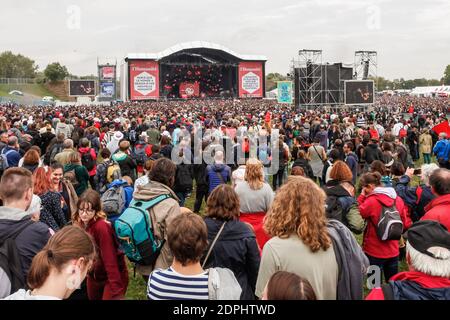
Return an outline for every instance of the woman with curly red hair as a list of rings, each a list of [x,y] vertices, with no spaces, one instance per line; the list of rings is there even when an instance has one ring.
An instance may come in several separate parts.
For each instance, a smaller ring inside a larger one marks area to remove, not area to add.
[[[325,215],[325,193],[311,179],[293,176],[278,191],[265,219],[264,226],[265,231],[273,237],[264,245],[256,287],[256,295],[261,298],[265,287],[272,275],[277,271],[286,271],[294,273],[309,281],[315,292],[318,300],[327,299],[336,299],[339,269],[329,233],[327,227],[327,219]]]
[[[51,170],[49,167],[46,172],[44,167],[40,167],[35,170],[33,174],[34,194],[40,197],[42,206],[41,211],[40,217],[40,221],[48,225],[52,230],[57,231],[64,227],[67,223],[61,205],[61,198],[59,193],[53,191],[51,185],[50,178],[51,174]]]

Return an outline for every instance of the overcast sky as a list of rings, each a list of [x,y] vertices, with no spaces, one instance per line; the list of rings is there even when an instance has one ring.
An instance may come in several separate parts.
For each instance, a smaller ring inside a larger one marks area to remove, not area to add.
[[[265,55],[267,59],[266,72],[288,72],[291,59],[297,55],[299,49],[323,49],[323,61],[353,63],[355,50],[378,50],[378,75],[391,79],[399,77],[410,78],[440,78],[446,65],[450,63],[450,0],[221,0],[134,0],[130,1],[102,0],[1,0],[0,25],[0,51],[10,50],[34,58],[41,69],[51,62],[58,61],[67,66],[71,73],[81,75],[96,73],[96,58],[117,58],[119,65],[128,52],[159,52],[177,43],[200,40],[221,44],[238,53]]]

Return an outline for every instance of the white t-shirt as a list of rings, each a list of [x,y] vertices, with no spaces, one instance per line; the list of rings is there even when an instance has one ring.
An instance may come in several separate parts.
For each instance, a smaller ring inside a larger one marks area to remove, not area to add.
[[[20,289],[15,293],[1,300],[62,300],[59,298],[54,297],[50,296],[32,295],[30,290]]]

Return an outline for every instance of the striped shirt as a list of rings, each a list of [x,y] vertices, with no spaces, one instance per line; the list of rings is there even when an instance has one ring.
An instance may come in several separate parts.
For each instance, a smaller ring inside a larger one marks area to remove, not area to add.
[[[208,292],[208,281],[209,275],[207,271],[197,275],[191,275],[187,276],[178,273],[170,267],[165,270],[160,269],[156,270],[150,275],[148,283],[147,294],[148,299],[153,300],[208,300],[209,295]]]

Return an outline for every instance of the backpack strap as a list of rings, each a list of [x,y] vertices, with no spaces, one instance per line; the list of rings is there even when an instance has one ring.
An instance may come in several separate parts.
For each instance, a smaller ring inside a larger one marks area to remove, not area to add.
[[[221,182],[221,183],[225,184],[224,178],[223,178],[222,174],[216,171],[215,172],[216,174],[219,178]]]
[[[209,249],[202,265],[202,268],[204,268],[209,257],[215,245],[223,230],[227,222],[226,220],[222,225],[220,229],[216,235]]]
[[[172,198],[172,195],[168,194],[163,194],[146,201],[138,200],[133,200],[131,204],[130,203],[130,207],[139,208],[139,210],[143,210],[146,211],[157,204],[169,198]]]
[[[419,185],[416,189],[416,195],[417,199],[416,200],[416,205],[418,205],[420,203],[423,191],[423,188]]]
[[[384,296],[384,300],[394,300],[394,293],[392,288],[390,284],[388,283],[384,283],[381,288]]]
[[[30,219],[31,220],[29,220],[25,222],[19,227],[11,234],[10,233],[9,237],[6,239],[3,240],[11,239],[15,240],[27,227],[35,223],[35,222]]]

